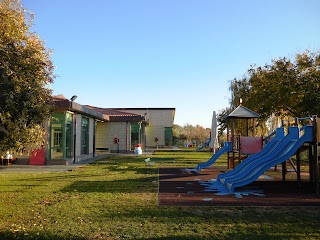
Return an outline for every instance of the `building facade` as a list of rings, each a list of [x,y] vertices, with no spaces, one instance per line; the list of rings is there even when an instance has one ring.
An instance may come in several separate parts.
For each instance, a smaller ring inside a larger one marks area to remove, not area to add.
[[[124,153],[128,152],[133,151],[136,144],[141,144],[142,149],[145,149],[145,127],[147,123],[144,116],[138,114],[130,113],[112,109],[104,108],[99,108],[91,106],[86,106],[108,117],[108,121],[100,122],[97,123],[96,134],[97,150],[106,150],[111,152]]]
[[[159,147],[172,146],[172,129],[174,122],[175,112],[175,108],[115,108],[112,110],[122,111],[139,115],[144,116],[146,122],[145,133],[145,147],[151,147],[149,148]]]
[[[30,157],[29,164],[45,164],[49,165],[64,164],[70,164],[95,157],[101,154],[108,153],[130,153],[139,143],[143,151],[148,147],[152,148],[172,145],[172,129],[175,112],[174,108],[125,108],[120,109],[102,108],[79,104],[62,96],[53,97],[55,108],[50,118],[45,124],[47,135],[47,143],[43,149],[35,150],[39,153],[37,158]],[[40,160],[39,155],[43,156]]]
[[[70,100],[60,97],[55,97],[54,100],[56,108],[47,124],[48,140],[48,145],[45,149],[46,164],[66,164],[75,163],[86,159],[96,157],[96,129],[97,121],[108,121],[108,117],[85,106],[76,103]]]

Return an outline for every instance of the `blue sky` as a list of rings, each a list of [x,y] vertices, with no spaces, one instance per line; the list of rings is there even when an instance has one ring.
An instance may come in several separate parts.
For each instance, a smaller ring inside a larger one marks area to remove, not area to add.
[[[119,108],[117,107],[176,108],[175,123],[181,125],[190,124],[211,127],[212,111],[218,111],[229,106],[230,93],[229,86],[232,79],[242,77],[253,63],[259,66],[281,57],[293,58],[296,54],[307,50],[316,51],[320,50],[320,0],[270,0],[266,1],[250,0],[234,1],[202,0],[78,0],[21,0],[25,7],[35,14],[33,30],[45,41],[46,47],[53,50],[52,59],[57,77],[51,87],[55,95],[62,94],[68,98],[74,95],[78,96],[76,102],[101,107]]]

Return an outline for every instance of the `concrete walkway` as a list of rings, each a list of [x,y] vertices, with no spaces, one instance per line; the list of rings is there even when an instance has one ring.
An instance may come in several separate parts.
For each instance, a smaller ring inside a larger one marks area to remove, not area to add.
[[[112,156],[110,155],[112,154],[103,154],[105,155],[100,155],[90,159],[84,160],[79,162],[66,165],[28,165],[16,164],[4,165],[0,165],[0,174],[3,173],[15,173],[19,172],[32,173],[61,172],[72,171],[72,170],[83,166],[101,159]]]
[[[109,153],[107,154],[99,155],[93,158],[70,164],[66,165],[26,165],[16,164],[4,165],[0,165],[0,174],[5,173],[41,173],[58,172],[62,172],[71,171],[75,169],[86,165],[101,159],[119,155],[132,156],[138,156],[140,155],[129,153]],[[149,152],[145,152],[141,155],[151,155],[154,153],[147,151]]]

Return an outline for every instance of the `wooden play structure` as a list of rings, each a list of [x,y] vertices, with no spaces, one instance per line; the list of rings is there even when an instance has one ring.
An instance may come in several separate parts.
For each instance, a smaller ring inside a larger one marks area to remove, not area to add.
[[[232,142],[232,150],[228,154],[228,169],[234,169],[238,164],[249,156],[258,152],[263,148],[263,141],[273,136],[271,134],[265,138],[255,136],[255,119],[259,118],[259,115],[249,109],[245,108],[240,104],[236,109],[227,116],[227,131],[228,141]],[[296,126],[300,127],[304,125],[313,125],[313,140],[309,142],[304,143],[295,154],[296,158],[296,166],[290,158],[281,164],[282,170],[282,179],[284,182],[288,171],[287,164],[290,164],[296,173],[298,186],[301,186],[301,153],[307,151],[307,155],[309,167],[309,174],[310,182],[314,184],[316,192],[319,195],[319,184],[320,180],[319,171],[320,165],[319,167],[320,158],[319,154],[320,138],[320,119],[316,116],[313,117],[297,118],[292,121],[287,120],[282,122],[282,127]],[[275,166],[275,170],[277,170],[277,166]]]
[[[260,117],[258,114],[245,107],[240,104],[238,107],[227,116],[227,131],[228,141],[232,142],[232,151],[228,153],[228,169],[236,167],[239,163],[250,155],[258,152],[262,150],[263,144],[263,137],[255,137],[255,119]],[[236,134],[236,128],[242,125],[242,131],[237,130]]]
[[[313,118],[296,118],[295,123],[298,127],[299,121],[308,119],[307,120],[313,125],[313,141],[301,147],[299,151],[297,151],[296,155],[297,165],[296,169],[298,186],[301,182],[301,159],[300,154],[304,151],[308,150],[309,170],[309,176],[310,182],[315,184],[316,193],[319,194],[319,188],[320,180],[319,171],[320,167],[319,163],[320,159],[319,151],[320,141],[320,119],[316,116],[311,117]],[[286,167],[286,163],[284,161],[283,166],[283,180],[285,180]]]
[[[300,126],[306,124],[313,125],[313,141],[303,144],[295,154],[296,160],[296,166],[290,158],[286,161],[281,164],[282,180],[285,181],[286,179],[286,175],[288,172],[287,164],[291,165],[297,176],[297,182],[298,186],[301,186],[301,155],[303,152],[307,152],[309,169],[309,181],[315,184],[316,193],[319,194],[319,190],[320,178],[319,174],[320,164],[319,166],[320,158],[319,150],[320,144],[320,119],[316,116],[311,117],[297,118],[293,120],[282,120],[282,127],[295,126]],[[277,166],[275,166],[275,170],[277,170]]]

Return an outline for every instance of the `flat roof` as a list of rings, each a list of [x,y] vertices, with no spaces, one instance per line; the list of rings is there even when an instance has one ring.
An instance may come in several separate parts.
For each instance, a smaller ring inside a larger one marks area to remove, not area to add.
[[[55,104],[56,108],[68,111],[71,111],[80,113],[90,117],[105,121],[109,121],[109,117],[108,116],[101,113],[93,110],[85,106],[74,102],[68,99],[64,98],[57,96],[59,97],[53,97],[53,100]]]

